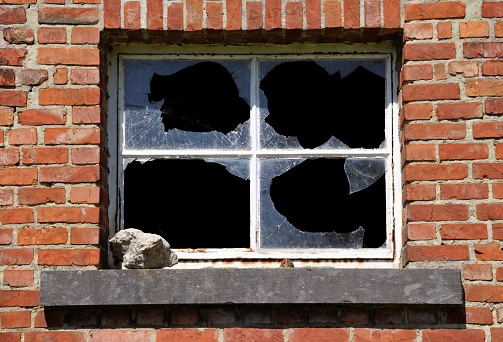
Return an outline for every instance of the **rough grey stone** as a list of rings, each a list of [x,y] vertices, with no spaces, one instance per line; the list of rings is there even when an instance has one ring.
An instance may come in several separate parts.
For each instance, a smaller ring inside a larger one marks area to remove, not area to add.
[[[260,268],[240,269],[205,268],[201,269],[123,270],[57,271],[41,271],[41,305],[48,306],[101,305],[138,305],[157,304],[161,305],[192,304],[355,304],[462,305],[464,301],[460,270],[452,269],[356,269],[302,268],[291,268],[261,269]]]
[[[113,255],[123,261],[123,267],[130,269],[156,269],[166,267],[170,267],[178,263],[178,259],[176,254],[170,250],[170,246],[168,242],[159,235],[146,233],[134,228],[130,228],[118,232],[110,241],[110,249]]]

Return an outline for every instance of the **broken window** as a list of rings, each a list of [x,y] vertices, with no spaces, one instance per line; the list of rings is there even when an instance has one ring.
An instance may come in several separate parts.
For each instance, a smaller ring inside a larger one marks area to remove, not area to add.
[[[216,252],[220,249],[235,251],[220,257],[241,256],[240,251],[252,258],[270,257],[284,250],[300,251],[310,259],[318,251],[356,250],[391,250],[393,222],[393,185],[391,127],[390,54],[342,56],[326,55],[287,56],[258,55],[208,56],[170,56],[163,58],[127,55],[122,57],[122,77],[124,84],[119,103],[120,109],[119,125],[122,129],[119,140],[120,226],[160,234],[175,248],[188,255],[197,251]]]

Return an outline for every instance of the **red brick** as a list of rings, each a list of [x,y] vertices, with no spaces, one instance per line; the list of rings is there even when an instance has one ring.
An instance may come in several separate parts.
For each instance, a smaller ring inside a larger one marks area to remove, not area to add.
[[[491,220],[502,220],[503,218],[503,204],[488,204],[482,203],[484,204],[477,204],[476,206],[476,210],[477,218],[484,221]]]
[[[53,80],[55,85],[60,85],[67,84],[67,80],[68,76],[67,77],[68,72],[67,68],[57,68],[53,76]]]
[[[490,2],[484,1],[481,8],[482,12],[482,17],[487,18],[494,18],[503,17],[503,3],[497,1],[495,2]]]
[[[78,24],[97,24],[99,20],[99,9],[97,8],[66,7],[46,7],[38,10],[38,19],[39,23],[44,24],[71,24],[69,25]]]
[[[5,269],[3,277],[3,285],[14,287],[19,287],[32,286],[34,279],[34,270],[11,270]]]
[[[404,38],[407,40],[416,40],[429,39],[433,38],[433,25],[430,23],[424,23],[410,24],[404,24]]]
[[[130,30],[138,30],[141,28],[141,24],[140,15],[141,15],[140,2],[138,1],[133,1],[124,3],[124,28]]]
[[[91,182],[95,182],[99,180],[100,175],[99,170],[99,166],[57,166],[53,167],[41,167],[40,172],[39,178],[40,182],[61,182],[72,183]]]
[[[224,329],[223,338],[223,342],[240,341],[244,341],[257,342],[261,341],[268,342],[279,342],[283,341],[283,334],[281,329],[267,329],[245,328],[232,328],[230,329]],[[202,339],[194,339],[194,341],[208,342],[212,341],[216,341],[217,333],[213,331],[210,332],[212,333],[208,333],[206,338]],[[172,341],[179,342],[185,341],[187,340],[178,338]],[[168,339],[159,339],[158,337],[157,342],[164,341],[168,341]],[[189,335],[186,336],[189,337],[195,332],[189,331]],[[290,341],[297,341],[294,336],[294,340],[290,339]],[[160,330],[164,332],[166,330]]]
[[[412,145],[406,145],[406,160],[411,161],[423,161],[427,160],[434,161],[436,157],[435,145],[429,144],[416,144]]]
[[[34,35],[32,30],[27,28],[4,28],[3,31],[3,35],[5,40],[12,44],[33,44],[34,42]]]
[[[406,120],[427,120],[431,119],[433,110],[433,105],[430,103],[407,103],[402,107],[404,112],[404,116]]]
[[[223,29],[223,7],[222,3],[216,2],[208,2],[206,5],[206,13],[207,17],[206,26],[208,29],[212,29],[219,30]],[[161,28],[162,30],[162,26],[161,24]]]
[[[36,184],[38,177],[38,173],[36,168],[18,168],[12,169],[0,169],[0,185],[29,185]]]
[[[492,280],[493,278],[492,270],[492,266],[488,264],[462,264],[462,274],[464,279],[469,280]]]
[[[503,21],[499,21],[494,24],[495,37],[501,38],[502,36],[503,38]]]
[[[401,27],[401,4],[400,0],[383,0],[383,7],[384,27],[385,29],[390,28],[397,28]]]
[[[101,120],[100,117],[101,112],[99,107],[74,107],[72,110],[72,122],[75,124],[100,123]]]
[[[19,72],[19,76],[18,78],[20,83],[26,85],[39,85],[41,84],[48,79],[48,74],[47,70],[22,70]]]
[[[100,40],[100,31],[98,27],[73,27],[71,34],[71,44],[99,44]]]
[[[488,234],[486,224],[468,223],[462,223],[460,224],[442,224],[440,230],[441,238],[445,240],[455,240],[478,239],[488,239]]]
[[[433,78],[433,69],[431,65],[413,65],[411,66],[404,66],[402,70],[403,74],[403,80],[406,81],[425,80],[429,80]]]
[[[130,330],[119,330],[115,329],[113,330],[91,330],[89,337],[89,342],[119,342],[123,341],[138,342],[150,342],[150,331],[142,329]],[[157,331],[157,336],[159,333]],[[196,340],[193,341],[196,342]]]
[[[503,341],[503,328],[497,327],[491,327],[490,331],[491,333],[491,341],[494,342]]]
[[[436,112],[438,120],[464,119],[477,118],[482,117],[482,104],[478,102],[461,102],[459,103],[441,103],[437,104],[437,108]]]
[[[488,184],[441,184],[440,188],[441,190],[441,199],[484,199],[488,198]]]
[[[241,30],[242,3],[240,0],[226,0],[227,22],[226,31]],[[274,8],[268,9],[268,4],[270,0],[266,0],[266,24],[268,15],[272,17],[276,18],[278,14],[276,6],[277,0],[273,0],[274,4]],[[279,23],[279,27],[281,27],[281,2],[279,2],[279,16],[280,20]],[[276,27],[265,27],[268,29],[278,28]]]
[[[46,128],[45,131],[45,143],[48,144],[100,144],[100,132],[99,128]]]
[[[363,308],[345,308],[341,310],[341,315],[340,322],[343,324],[368,324],[369,322],[369,313],[367,309]]]
[[[56,108],[54,109],[31,109],[23,111],[18,114],[18,122],[23,125],[62,125],[66,124],[66,108]]]
[[[403,309],[389,308],[385,308],[381,309],[376,309],[374,313],[374,320],[376,324],[403,324],[405,320],[405,314]]]
[[[8,108],[1,108],[0,111],[0,125],[3,126],[12,126],[14,122],[14,113],[12,109]]]
[[[466,135],[466,128],[465,123],[428,123],[426,124],[408,124],[405,126],[404,135],[406,140],[424,140],[447,139],[454,139],[452,140],[464,139]]]
[[[100,187],[72,187],[70,195],[70,199],[71,203],[80,203],[99,204],[100,196]]]
[[[0,328],[4,329],[15,328],[25,328],[31,326],[31,310],[18,310],[14,311],[0,312]]]
[[[99,65],[100,62],[99,49],[91,48],[38,48],[38,63],[41,64],[57,65],[61,64],[68,65]]]
[[[0,86],[5,87],[11,87],[15,86],[15,74],[13,69],[0,69]]]
[[[104,21],[104,27],[107,29],[118,29],[121,24],[121,0],[104,0],[103,4],[103,8],[104,14],[103,13]]]
[[[325,27],[328,28],[338,28],[342,27],[341,10],[342,12],[340,1],[334,1],[329,0],[325,1]]]
[[[71,72],[71,80],[72,84],[99,84],[100,82],[100,78],[99,69],[72,69]]]
[[[0,147],[4,147],[4,131],[0,129]]]
[[[286,6],[286,29],[302,29],[303,15],[302,16],[303,8],[302,3],[298,2],[288,2]]]
[[[0,209],[0,223],[6,224],[29,223],[34,222],[34,216],[32,208],[10,208],[8,209]]]
[[[404,48],[404,57],[406,61],[426,61],[430,60],[453,59],[456,57],[455,43],[449,43],[422,43],[406,44]]]
[[[485,61],[482,65],[482,74],[486,76],[499,76],[503,75],[503,61]]]
[[[466,178],[468,175],[468,165],[459,163],[455,163],[451,164],[424,164],[406,165],[406,181],[429,180],[439,180],[462,179]]]
[[[473,177],[477,179],[503,179],[503,163],[473,163]]]
[[[71,156],[72,154],[72,163],[75,164],[96,164],[100,162],[100,150],[97,146],[96,148],[76,148],[72,149]]]
[[[306,9],[306,26],[308,30],[313,29],[320,29],[321,27],[321,1],[319,0],[307,0],[305,1],[306,5],[305,7]]]
[[[14,7],[2,6],[0,9],[0,24],[6,25],[17,24],[22,24],[26,22],[26,13],[25,8],[21,7]]]
[[[350,341],[350,333],[349,328],[295,328],[290,330],[288,340],[291,342],[300,342],[312,340],[315,340],[319,342],[340,341],[338,342]],[[239,339],[242,335],[240,336],[232,336],[230,339],[231,341],[244,340],[250,341],[250,339]],[[256,338],[259,336],[254,336],[256,340],[261,341],[271,341],[275,339],[267,339],[264,335],[264,338]],[[283,340],[278,338],[278,342]],[[243,328],[238,330],[244,330]],[[279,333],[281,331],[278,329]],[[228,329],[228,331],[232,329]]]
[[[487,144],[439,144],[439,154],[440,160],[478,159],[484,159],[488,158],[488,148]]]
[[[37,213],[38,217],[38,222],[42,223],[58,223],[62,222],[71,223],[98,223],[100,210],[98,207],[39,207]]]
[[[364,0],[364,28],[381,28],[381,6],[380,1],[372,0]]]
[[[12,145],[19,145],[36,144],[37,142],[37,132],[36,128],[22,128],[18,129],[12,129],[9,134],[9,143]]]
[[[438,64],[434,64],[435,75],[435,79],[438,80],[443,80],[447,79],[447,76],[444,63],[436,63]]]
[[[497,285],[475,284],[468,284],[464,285],[465,291],[465,298],[467,301],[482,302],[495,303],[499,302],[503,302],[503,285]]]
[[[173,342],[182,342],[186,341],[203,342],[218,342],[218,329],[207,329],[203,330],[189,329],[161,329],[157,331],[156,338],[156,342],[162,342],[166,341]],[[238,329],[244,332],[246,337],[252,336],[252,331],[263,331],[258,329]],[[226,329],[224,332],[224,341],[226,341],[226,335],[228,331],[234,329]],[[283,340],[282,333],[281,335],[281,341]],[[265,341],[270,341],[268,340],[262,340]],[[271,330],[274,332],[275,330]],[[249,333],[247,334],[247,330]]]
[[[473,138],[494,138],[503,137],[503,122],[492,121],[494,122],[481,122],[473,124]]]
[[[71,228],[70,243],[73,245],[87,244],[98,245],[100,241],[100,228]]]
[[[58,311],[52,310],[48,311],[44,310],[40,310],[36,312],[34,320],[34,327],[39,328],[48,328],[61,327],[64,325],[63,316],[63,311]]]
[[[23,164],[59,164],[68,162],[68,148],[23,148]]]
[[[96,105],[100,103],[100,90],[97,88],[65,89],[53,89],[48,88],[44,89],[39,89],[39,104],[42,105]]]
[[[38,265],[64,265],[68,266],[73,265],[79,266],[94,265],[98,265],[100,260],[100,249],[40,249],[38,252]]]
[[[465,4],[460,1],[445,1],[437,3],[430,3],[410,4],[404,6],[404,15],[405,21],[419,20],[438,19],[461,18],[465,16]]]
[[[167,24],[168,30],[183,30],[183,3],[171,3],[168,8],[168,19]]]
[[[407,238],[414,241],[419,240],[431,240],[436,238],[435,224],[432,224],[427,223],[423,224],[408,224],[407,227]]]
[[[203,4],[203,0],[186,0],[186,21],[187,31],[198,31],[202,30],[202,22]]]
[[[163,10],[163,0],[147,0],[147,29],[151,30],[155,30],[162,31],[163,29],[163,16],[162,18]],[[208,3],[207,6],[211,4]]]
[[[360,28],[360,0],[346,0],[343,2],[344,10],[344,29],[356,29]]]
[[[496,280],[499,281],[503,281],[503,267],[498,267],[496,270]],[[498,310],[498,323],[501,323],[501,316],[503,313],[500,307]],[[491,279],[492,281],[492,278]]]
[[[0,290],[0,306],[11,307],[29,307],[38,306],[40,302],[40,290]],[[26,342],[26,336],[25,339]]]
[[[13,197],[14,199],[13,190],[11,189],[0,189],[0,205],[12,205],[13,203]]]
[[[469,206],[464,204],[410,204],[407,209],[408,213],[408,218],[412,221],[464,221],[468,220],[469,216]]]
[[[0,249],[0,265],[29,265],[33,261],[34,253],[34,249],[22,249],[16,248],[18,249]]]
[[[431,200],[435,199],[436,195],[435,186],[434,184],[406,184],[406,201],[422,201]]]
[[[464,57],[469,58],[503,58],[503,43],[499,42],[474,42],[472,43],[463,43],[463,53]]]
[[[51,228],[47,229],[31,228],[20,228],[18,231],[18,245],[40,245],[61,244],[65,244],[68,239],[68,234],[66,228]]]
[[[437,25],[437,35],[438,39],[448,39],[452,38],[452,26],[451,22],[439,22]]]
[[[412,262],[427,261],[446,261],[465,260],[469,260],[469,250],[468,246],[464,245],[432,245],[430,246],[407,246],[408,260]]]
[[[19,154],[19,150],[14,148],[10,149],[6,149],[0,150],[0,166],[12,165],[16,165],[19,161],[20,159]],[[1,198],[0,201],[1,203]]]
[[[25,59],[27,53],[27,49],[10,49],[0,48],[0,65],[5,66],[3,65],[18,66],[23,66],[23,62]]]
[[[247,24],[247,29],[250,30],[254,30],[261,29],[262,27],[262,2],[258,1],[248,1],[246,2]]]
[[[477,260],[486,261],[499,261],[503,260],[503,251],[502,251],[499,243],[492,243],[488,244],[475,244],[474,249]]]
[[[26,91],[14,90],[0,90],[0,105],[12,107],[16,106],[25,107],[27,103],[27,93]]]
[[[503,96],[503,80],[499,79],[470,79],[466,81],[465,87],[466,95],[469,96],[475,97],[478,96]]]
[[[414,101],[437,100],[460,99],[460,91],[459,84],[455,83],[444,83],[442,84],[408,84],[403,87],[403,101]]]
[[[24,333],[25,338],[24,341],[27,342],[50,341],[57,341],[86,342],[86,332],[76,331],[28,331]]]
[[[66,28],[62,27],[40,27],[37,32],[37,37],[38,43],[43,44],[49,44],[53,43],[55,44],[59,43],[66,44],[67,40]]]
[[[493,183],[492,187],[493,193],[493,198],[498,199],[502,199],[503,197],[503,183]]]
[[[417,341],[416,334],[415,330],[395,329],[377,329],[359,328],[355,328],[354,337],[353,342],[365,342],[369,341],[380,342],[396,341],[405,342],[413,342]]]
[[[19,203],[26,205],[34,205],[47,203],[52,202],[59,204],[65,203],[65,188],[60,188],[53,187],[49,188],[19,188]]]
[[[465,77],[474,77],[479,75],[478,64],[479,63],[473,62],[461,62],[455,61],[457,62],[450,62],[449,65],[449,73],[452,75],[462,74],[464,78]]]
[[[460,38],[466,38],[485,37],[489,37],[489,23],[486,21],[475,21],[471,22],[459,22],[459,34]]]

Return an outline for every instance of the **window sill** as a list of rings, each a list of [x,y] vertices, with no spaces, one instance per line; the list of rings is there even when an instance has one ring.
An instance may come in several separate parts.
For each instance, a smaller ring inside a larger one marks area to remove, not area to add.
[[[213,304],[400,304],[415,305],[419,304],[452,305],[459,305],[464,303],[460,270],[448,269],[330,269],[326,268],[234,269],[210,268],[206,269],[178,270],[173,269],[62,271],[41,271],[41,306],[89,306],[158,304],[162,305]]]

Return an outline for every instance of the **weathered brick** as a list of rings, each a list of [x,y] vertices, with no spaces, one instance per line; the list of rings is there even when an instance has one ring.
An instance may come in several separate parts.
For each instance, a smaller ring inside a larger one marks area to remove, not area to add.
[[[40,302],[40,290],[0,290],[0,306],[11,307],[29,307],[38,306]],[[26,335],[25,340],[26,342]]]
[[[311,340],[315,340],[321,342],[329,341],[350,342],[350,332],[349,328],[294,328],[289,331],[288,341],[293,342],[301,342]],[[270,337],[264,336],[258,340],[275,341]],[[230,336],[229,341],[244,340],[238,337]],[[256,338],[260,336],[256,336],[251,335],[254,336],[247,339],[249,342],[251,338]],[[279,338],[278,341],[282,341]]]
[[[414,221],[464,221],[468,220],[469,216],[469,206],[465,204],[410,204],[407,208],[408,216],[409,220]]]
[[[404,56],[405,60],[412,61],[442,60],[443,59],[454,59],[456,56],[455,43],[413,43],[405,45],[404,50]]]
[[[32,208],[11,208],[7,209],[0,209],[0,223],[5,224],[33,223],[34,221],[34,214]]]
[[[407,184],[405,190],[406,196],[406,200],[411,201],[422,201],[431,200],[435,199],[436,195],[435,186],[434,184]]]
[[[11,189],[0,189],[0,204],[1,206],[12,205],[14,202],[14,197],[13,190]],[[1,241],[1,237],[0,239]]]
[[[100,144],[100,128],[45,128],[45,143],[48,144]]]
[[[473,177],[477,179],[503,179],[503,163],[473,163]]]
[[[183,3],[171,3],[168,8],[168,22],[167,24],[168,30],[176,31],[179,30],[183,30]],[[241,6],[239,9],[239,25],[241,22]],[[235,21],[235,19],[229,18],[231,23]],[[241,2],[239,0],[239,6],[240,6]],[[227,10],[229,13],[229,6]],[[229,20],[228,22],[228,28],[229,26]]]
[[[408,308],[407,310],[408,322],[411,324],[435,324],[439,321],[438,316],[437,310],[433,309],[415,308]]]
[[[412,145],[410,144],[405,146],[406,154],[406,160],[411,161],[434,161],[436,158],[436,154],[435,145],[429,144],[414,144]]]
[[[492,122],[482,122],[474,123],[472,127],[473,129],[473,138],[494,138],[503,137],[503,122],[494,121]]]
[[[481,9],[482,13],[482,17],[487,18],[494,18],[503,17],[503,3],[499,2],[500,1],[493,2],[483,1]]]
[[[360,0],[346,0],[342,2],[344,14],[344,29],[360,29]]]
[[[382,4],[383,6],[383,25],[385,29],[392,29],[401,27],[401,0],[383,0]]]
[[[465,299],[468,301],[493,303],[498,302],[503,302],[503,285],[497,285],[475,284],[464,284],[465,292]],[[466,339],[466,335],[464,338]]]
[[[15,86],[15,74],[13,69],[0,69],[0,86],[3,87],[10,87]]]
[[[441,190],[441,199],[484,199],[488,198],[488,184],[441,184],[440,188]]]
[[[457,240],[464,239],[462,240],[471,239],[488,239],[488,233],[486,224],[464,223],[459,224],[442,224],[440,230],[440,235],[443,240]]]
[[[94,265],[98,265],[100,260],[100,249],[40,249],[38,252],[38,265],[75,265],[79,266]]]
[[[100,40],[100,29],[97,27],[73,27],[71,34],[71,44],[99,44]]]
[[[34,42],[34,35],[32,30],[27,28],[5,28],[4,27],[3,32],[4,39],[8,42],[12,44],[33,44]]]
[[[23,125],[62,125],[66,124],[66,108],[52,108],[50,109],[30,109],[23,111],[18,114],[18,122]]]
[[[58,328],[64,326],[63,315],[63,311],[49,310],[43,310],[43,309],[36,312],[34,320],[34,327],[39,328]]]
[[[303,9],[302,3],[298,2],[288,2],[286,8],[286,29],[302,29],[303,17],[302,15]]]
[[[492,266],[488,264],[462,264],[462,274],[464,279],[469,280],[492,280],[493,278],[492,270]]]
[[[141,27],[141,10],[139,1],[132,1],[124,3],[124,28],[130,30],[139,30]]]
[[[208,2],[206,5],[206,13],[207,17],[206,22],[206,26],[208,29],[221,30],[223,29],[223,8],[222,3],[216,2]],[[162,28],[162,23],[161,25],[161,30]]]
[[[503,61],[485,61],[482,65],[482,74],[485,76],[499,76],[503,75]]]
[[[0,126],[12,126],[14,122],[14,113],[12,109],[8,108],[4,108],[0,109]]]
[[[5,106],[14,107],[16,106],[25,107],[27,103],[27,93],[26,91],[16,90],[0,90],[0,105]]]
[[[72,110],[72,122],[75,124],[82,124],[97,123],[101,122],[100,114],[101,116],[101,111],[100,107],[74,107]]]
[[[99,84],[100,82],[100,76],[99,69],[72,69],[71,72],[71,80],[72,84]]]
[[[40,168],[40,173],[39,178],[40,182],[61,182],[70,183],[91,182],[95,182],[99,180],[100,174],[99,170],[99,166],[56,166],[52,167],[44,167]]]
[[[18,245],[40,245],[61,244],[65,244],[68,239],[68,233],[66,228],[51,228],[47,229],[33,228],[20,228],[18,231]]]
[[[67,84],[68,78],[68,69],[66,68],[57,68],[53,76],[53,81],[55,85],[58,85]]]
[[[124,330],[120,330],[116,329],[110,330],[102,329],[104,330],[92,330],[89,335],[89,342],[117,342],[122,341],[145,342],[150,342],[150,333],[147,329]],[[170,341],[177,342],[176,340],[165,339]],[[160,331],[161,330],[157,331],[157,337]],[[158,337],[157,341],[161,341]]]
[[[38,19],[39,23],[44,24],[69,24],[73,25],[78,24],[94,24],[98,23],[99,19],[99,8],[82,8],[76,7],[72,8],[64,7],[46,7],[38,10]]]
[[[11,249],[7,249],[5,248],[0,250],[0,265],[29,265],[33,260],[34,254],[34,250],[30,248],[26,248],[20,249],[21,248]]]
[[[499,42],[473,42],[471,43],[463,43],[463,56],[467,58],[503,58],[503,43]]]
[[[493,194],[493,198],[498,199],[502,199],[503,197],[503,183],[493,183],[492,186]]]
[[[71,156],[72,154],[72,163],[75,164],[96,164],[100,162],[100,149],[97,147],[93,147],[91,148],[76,148],[72,149]]]
[[[0,312],[0,328],[4,329],[17,328],[26,328],[31,326],[31,310],[16,310],[14,311]]]
[[[0,24],[6,25],[17,24],[21,24],[25,23],[27,19],[26,16],[26,11],[24,7],[18,7],[2,6],[0,9]]]
[[[37,32],[37,37],[38,43],[43,44],[63,44],[67,42],[67,37],[66,28],[62,27],[40,27]]]
[[[70,223],[99,223],[99,213],[100,209],[96,207],[39,207],[37,213],[38,222],[51,223],[59,223],[63,222]]]
[[[474,249],[477,260],[486,261],[503,261],[503,252],[499,243],[490,243],[488,244],[475,244]]]
[[[470,144],[439,144],[439,154],[440,160],[479,159],[484,159],[488,158],[489,153],[487,144],[477,144],[474,143]]]
[[[435,224],[431,223],[425,223],[421,224],[407,224],[407,238],[412,241],[421,240],[431,240],[436,238]]]
[[[341,315],[340,322],[343,324],[368,324],[369,322],[369,314],[368,309],[364,308],[352,307],[354,308],[345,308],[341,310]]]
[[[24,85],[39,85],[41,84],[48,79],[48,74],[47,70],[37,70],[33,69],[35,70],[21,70],[19,73],[19,82]]]
[[[39,89],[39,104],[44,105],[95,105],[100,103],[100,90],[97,88],[84,88],[80,89]]]
[[[36,128],[21,128],[17,129],[12,129],[9,134],[9,143],[12,145],[19,145],[36,144],[37,142],[37,132]]]
[[[240,341],[258,341],[279,342],[284,340],[282,331],[279,329],[234,328],[224,329],[223,336],[223,342]],[[180,330],[178,332],[172,331],[171,333],[160,337],[169,337],[173,336],[177,342],[181,342],[188,338],[192,337],[193,338],[199,335],[197,331],[192,329],[188,329],[187,334],[182,334]],[[217,341],[218,333],[215,329],[205,330],[205,335],[204,339],[198,336],[201,341],[208,342]],[[163,341],[165,340],[158,337],[157,342]],[[168,330],[161,330],[164,334]]]
[[[325,27],[328,28],[338,28],[342,27],[341,10],[342,12],[340,1],[328,0],[326,1],[325,2]]]
[[[494,24],[495,37],[499,38],[503,37],[503,21],[499,21]]]
[[[89,244],[98,245],[100,241],[100,228],[71,228],[70,241],[71,245]]]
[[[503,96],[503,80],[499,79],[470,79],[466,80],[465,89],[466,95],[471,97],[484,96]]]
[[[34,270],[11,270],[5,269],[3,277],[3,285],[14,287],[23,287],[32,285],[34,280]]]
[[[460,1],[445,1],[437,3],[430,3],[408,4],[404,5],[404,15],[405,21],[419,20],[438,19],[461,18],[465,16],[465,4]]]
[[[403,87],[403,101],[416,101],[439,100],[456,100],[460,98],[460,91],[459,84],[455,83],[445,83],[441,84],[408,84]]]
[[[439,120],[465,119],[477,118],[482,117],[482,103],[476,102],[461,102],[457,103],[441,103],[437,104],[436,115]]]
[[[449,68],[449,73],[452,75],[462,74],[463,77],[474,77],[479,75],[479,72],[478,63],[474,62],[461,62],[457,61],[455,62],[450,62],[449,65],[448,70]]]
[[[429,180],[439,180],[462,179],[466,178],[468,175],[468,165],[459,163],[454,163],[450,164],[424,164],[406,165],[406,181]]]
[[[450,22],[439,22],[437,25],[437,35],[438,39],[451,39],[452,37],[452,23]]]
[[[63,341],[82,342],[86,342],[86,333],[79,331],[28,331],[24,333],[25,338],[24,341],[27,342],[50,341]]]
[[[36,184],[38,177],[38,172],[36,168],[5,168],[0,170],[0,185],[29,185]]]
[[[489,37],[489,23],[486,21],[475,21],[471,22],[459,22],[459,34],[460,38],[466,38],[485,37]]]
[[[492,327],[490,328],[491,336],[491,341],[495,342],[503,340],[503,328],[499,327]]]
[[[430,103],[406,103],[402,108],[404,112],[404,116],[406,120],[427,120],[431,119],[433,111],[433,105]]]
[[[19,153],[18,149],[13,148],[11,149],[4,149],[0,150],[0,166],[15,165],[20,161]]]
[[[434,63],[435,79],[438,80],[443,80],[447,79],[447,75],[444,63],[436,63],[435,65]]]
[[[0,48],[0,65],[3,66],[23,66],[23,62],[25,59],[27,53],[27,49],[16,49]]]
[[[406,81],[425,80],[429,80],[433,78],[433,69],[431,65],[413,65],[409,66],[404,66],[402,70],[403,80]]]
[[[404,136],[406,140],[424,140],[447,139],[451,139],[455,140],[464,139],[466,135],[466,127],[465,123],[428,123],[426,124],[407,124],[404,129]]]
[[[418,40],[429,39],[433,38],[433,25],[430,23],[423,23],[411,24],[409,23],[404,25],[404,38],[407,40]]]
[[[403,309],[389,308],[384,308],[380,309],[376,309],[374,313],[374,320],[376,324],[403,324],[405,321],[405,313]]]
[[[19,196],[19,203],[25,205],[35,205],[47,203],[52,202],[59,204],[65,203],[65,189],[57,187],[52,187],[50,188],[20,188],[18,196]]]
[[[38,48],[38,64],[61,65],[99,65],[100,62],[99,49],[93,48]]]
[[[70,199],[71,203],[82,203],[95,204],[99,204],[100,198],[100,187],[72,187],[70,194]]]
[[[476,207],[476,214],[478,219],[483,221],[494,220],[502,220],[503,218],[503,204],[497,203],[492,204],[486,203],[482,203],[484,204],[477,204]]]
[[[407,250],[408,260],[412,262],[427,261],[448,261],[465,260],[469,260],[469,249],[467,245],[432,245],[430,246],[407,246]]]
[[[260,1],[248,1],[246,2],[247,24],[247,29],[250,30],[257,30],[262,28],[262,2]]]

